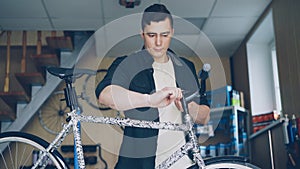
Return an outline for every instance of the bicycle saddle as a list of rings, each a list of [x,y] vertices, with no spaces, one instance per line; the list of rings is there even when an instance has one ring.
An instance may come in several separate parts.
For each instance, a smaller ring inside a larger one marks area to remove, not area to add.
[[[48,67],[47,70],[49,73],[62,79],[67,79],[65,78],[73,77],[77,78],[82,76],[84,74],[95,75],[96,73],[97,72],[92,70],[86,69],[79,69],[69,68],[53,67]]]

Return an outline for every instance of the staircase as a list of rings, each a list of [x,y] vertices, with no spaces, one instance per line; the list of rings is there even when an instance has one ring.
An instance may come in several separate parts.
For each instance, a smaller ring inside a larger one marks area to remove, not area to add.
[[[22,32],[22,45],[20,46],[11,44],[11,37],[14,32],[6,31],[6,36],[7,40],[6,45],[6,52],[1,48],[0,53],[1,59],[6,57],[6,62],[1,62],[1,71],[5,69],[5,73],[0,75],[0,79],[4,78],[3,91],[0,87],[0,112],[1,132],[10,131],[20,131],[40,108],[47,99],[60,83],[60,79],[49,75],[46,71],[46,67],[50,66],[73,67],[76,61],[78,55],[82,47],[89,37],[89,35],[81,32],[61,32],[58,36],[56,31],[52,31],[50,36],[44,37],[41,35],[45,32],[39,31],[36,32],[37,35],[36,46],[28,45],[27,43],[28,39],[26,30]],[[15,61],[16,58],[21,60],[21,62]],[[46,45],[43,45],[43,40],[46,41]],[[15,55],[20,55],[20,57],[16,57]]]

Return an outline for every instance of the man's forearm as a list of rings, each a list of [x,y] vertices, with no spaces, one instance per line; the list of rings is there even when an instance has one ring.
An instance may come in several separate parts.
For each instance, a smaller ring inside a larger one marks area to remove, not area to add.
[[[122,87],[115,85],[110,85],[103,89],[99,96],[99,102],[117,110],[123,110],[121,111],[142,107],[149,107],[150,105],[149,99],[150,99],[148,94],[142,94],[128,90]]]

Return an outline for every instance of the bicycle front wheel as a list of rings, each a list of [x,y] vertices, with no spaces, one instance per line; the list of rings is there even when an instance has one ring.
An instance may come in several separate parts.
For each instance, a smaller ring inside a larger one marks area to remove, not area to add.
[[[248,162],[244,157],[232,156],[222,156],[220,157],[216,157],[208,159],[205,159],[206,168],[204,169],[260,169],[260,168]]]
[[[21,169],[31,168],[35,162],[38,158],[39,154],[45,151],[49,144],[44,140],[36,136],[30,134],[19,132],[7,132],[0,134],[0,164],[1,168],[8,169],[18,169],[23,168]],[[47,155],[43,160],[42,164],[39,165],[39,168],[52,168],[63,169],[68,168],[64,161],[62,156],[56,151],[47,154]]]

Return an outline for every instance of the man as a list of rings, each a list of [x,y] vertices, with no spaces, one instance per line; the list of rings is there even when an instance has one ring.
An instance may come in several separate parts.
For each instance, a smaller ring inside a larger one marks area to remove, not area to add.
[[[181,100],[183,90],[193,92],[199,88],[194,65],[186,59],[178,57],[169,48],[172,37],[174,33],[173,24],[173,19],[167,8],[161,4],[154,4],[145,9],[142,19],[142,27],[141,36],[144,41],[144,49],[129,56],[120,57],[115,60],[110,67],[106,76],[97,86],[96,91],[99,102],[117,110],[124,111],[126,117],[134,119],[165,122],[182,123],[182,107]],[[125,127],[124,134],[118,161],[115,167],[117,169],[152,169],[154,168],[185,143],[185,137],[183,132],[179,131],[168,131],[153,129],[146,129],[129,127]],[[201,100],[198,99],[189,103],[188,108],[192,117],[195,122],[204,124],[208,122],[210,109],[205,98]],[[185,156],[171,167],[175,169],[180,168],[187,168],[193,165],[192,161],[186,156]]]

